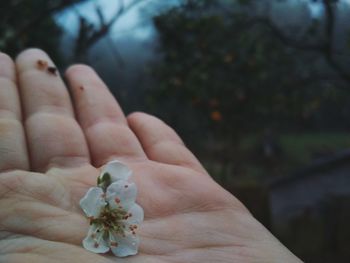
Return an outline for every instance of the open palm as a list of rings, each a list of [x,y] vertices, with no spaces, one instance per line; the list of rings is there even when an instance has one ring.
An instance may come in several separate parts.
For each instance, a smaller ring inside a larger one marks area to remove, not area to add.
[[[116,101],[94,71],[83,65],[72,66],[66,73],[72,97],[60,77],[37,64],[39,60],[48,61],[49,66],[54,64],[44,52],[33,49],[21,53],[15,63],[6,55],[0,53],[0,171],[0,262],[10,263],[15,262],[115,262],[116,258],[109,254],[94,254],[82,248],[81,244],[90,224],[79,206],[79,201],[90,187],[95,186],[100,167],[110,160],[117,159],[127,164],[134,172],[134,178],[139,190],[137,201],[144,209],[145,219],[139,230],[141,241],[139,255],[116,260],[120,262],[267,262],[300,262],[271,235],[267,230],[256,221],[239,201],[214,182],[172,129],[156,118],[142,113],[134,113],[126,118]]]

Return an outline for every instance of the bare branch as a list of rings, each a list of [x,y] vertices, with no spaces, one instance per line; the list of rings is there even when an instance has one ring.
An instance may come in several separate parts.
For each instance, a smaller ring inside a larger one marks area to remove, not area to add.
[[[80,32],[78,39],[77,37],[77,42],[75,50],[75,55],[77,59],[81,58],[83,54],[97,42],[108,34],[111,28],[117,21],[123,15],[129,11],[138,4],[145,1],[140,0],[136,0],[127,6],[125,6],[124,1],[120,0],[120,4],[117,10],[110,20],[106,24],[104,16],[99,8],[95,9],[99,17],[99,22],[100,24],[97,29],[90,29],[86,28],[86,23],[80,23]],[[83,32],[85,34],[80,34]],[[118,53],[117,57],[120,55]]]
[[[339,64],[334,55],[337,53],[334,49],[334,42],[335,20],[336,19],[334,7],[334,2],[331,0],[323,0],[323,4],[325,8],[325,17],[326,21],[325,26],[325,39],[319,43],[304,43],[297,40],[291,38],[284,34],[280,28],[267,18],[256,18],[249,21],[248,26],[251,26],[255,24],[261,24],[265,26],[270,29],[275,36],[284,44],[291,47],[302,50],[317,52],[323,56],[328,65],[332,68],[337,72],[339,76],[345,80],[350,82],[350,73]]]
[[[100,21],[101,26],[103,24],[105,24],[105,19],[100,6],[96,5],[95,4],[95,9],[97,14]]]
[[[336,17],[335,16],[334,3],[332,3],[332,0],[323,0],[323,3],[325,7],[326,15],[326,24],[325,31],[326,41],[323,53],[326,60],[331,67],[336,70],[341,77],[346,80],[350,82],[350,72],[349,72],[340,66],[334,56],[334,37],[335,21]]]

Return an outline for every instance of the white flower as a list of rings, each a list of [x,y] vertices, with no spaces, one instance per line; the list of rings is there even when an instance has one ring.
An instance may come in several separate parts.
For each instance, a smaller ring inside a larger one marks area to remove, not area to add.
[[[144,215],[143,209],[139,205],[135,203],[137,194],[137,189],[135,184],[127,181],[133,172],[127,166],[117,161],[113,161],[106,165],[98,179],[98,187],[94,187],[90,188],[84,197],[80,201],[80,206],[90,220],[90,227],[87,235],[83,242],[84,248],[95,253],[104,253],[110,250],[118,257],[123,257],[137,254],[139,245],[139,238],[136,234],[137,229],[139,224],[143,221]]]

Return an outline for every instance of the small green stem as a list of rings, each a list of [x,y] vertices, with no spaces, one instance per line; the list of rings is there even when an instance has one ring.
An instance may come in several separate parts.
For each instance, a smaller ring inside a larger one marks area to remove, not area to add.
[[[103,189],[104,192],[106,192],[107,187],[112,183],[111,176],[109,173],[105,173],[101,175],[97,178],[97,186]]]

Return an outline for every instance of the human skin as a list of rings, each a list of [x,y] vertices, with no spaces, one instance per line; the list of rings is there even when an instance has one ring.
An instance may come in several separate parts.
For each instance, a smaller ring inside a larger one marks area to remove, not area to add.
[[[192,153],[188,150],[174,130],[155,117],[144,113],[134,113],[126,117],[110,92],[92,69],[83,65],[76,65],[69,68],[65,75],[68,82],[71,95],[60,77],[38,68],[38,59],[54,64],[42,50],[30,49],[21,53],[14,62],[6,55],[0,52],[0,263],[30,262],[43,263],[66,262],[107,263],[111,262],[194,263],[213,262],[246,263],[301,262],[264,228],[234,196],[215,183]],[[138,186],[137,202],[144,208],[145,218],[138,231],[141,241],[139,255],[117,259],[110,254],[94,254],[82,248],[81,243],[88,230],[89,222],[79,206],[79,201],[90,187],[95,186],[101,166],[114,159],[122,161],[134,171],[133,180]]]

